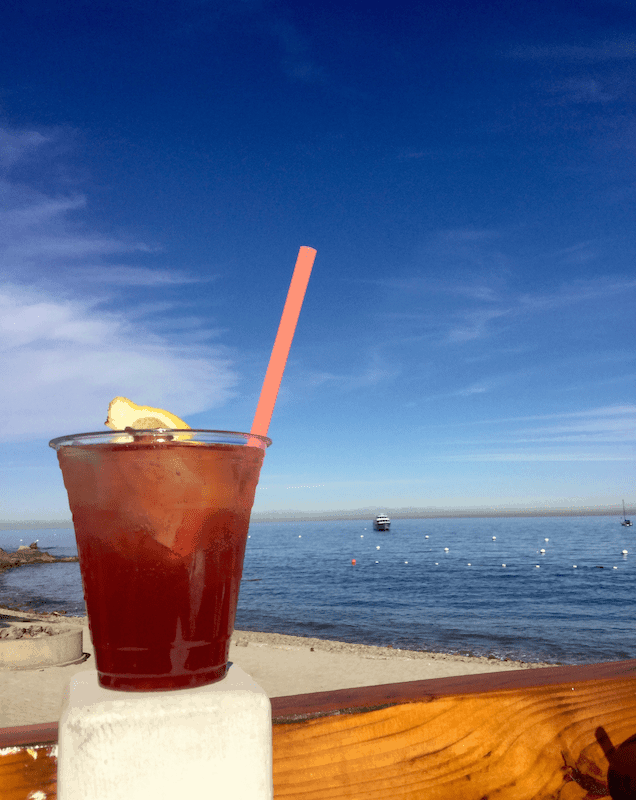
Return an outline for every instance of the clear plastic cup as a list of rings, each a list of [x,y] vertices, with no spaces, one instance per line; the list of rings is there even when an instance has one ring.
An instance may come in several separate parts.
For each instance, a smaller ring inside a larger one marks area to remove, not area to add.
[[[259,474],[269,439],[244,433],[198,430],[128,430],[124,432],[86,433],[57,438],[49,443],[57,452],[75,528],[84,593],[100,685],[109,688],[134,691],[160,691],[204,685],[222,679],[226,673],[230,639],[233,631],[249,521]]]

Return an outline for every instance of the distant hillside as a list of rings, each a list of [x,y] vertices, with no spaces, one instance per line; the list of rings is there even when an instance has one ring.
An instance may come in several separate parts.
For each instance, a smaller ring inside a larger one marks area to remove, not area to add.
[[[486,507],[457,509],[419,508],[399,508],[395,509],[383,507],[345,510],[307,512],[298,510],[284,511],[252,512],[252,522],[301,521],[328,521],[364,519],[371,519],[381,513],[386,514],[393,519],[438,518],[478,518],[501,517],[543,517],[566,516],[613,516],[622,514],[622,508],[616,505],[603,507],[555,508],[490,508]],[[30,521],[0,521],[0,530],[17,529],[73,528],[72,520],[34,520]],[[634,516],[636,513],[632,507],[626,507],[626,514]]]
[[[73,526],[72,520],[56,520],[48,521],[44,520],[10,521],[0,521],[0,530],[19,530],[36,529],[59,528],[72,528]]]
[[[476,508],[456,509],[406,508],[393,509],[384,507],[349,510],[312,512],[294,511],[268,512],[252,512],[252,522],[293,521],[331,521],[353,519],[371,519],[381,513],[387,514],[391,519],[440,518],[479,518],[502,517],[542,517],[565,516],[606,516],[621,515],[622,509],[617,506],[609,507],[553,508],[544,509],[528,508]],[[628,513],[635,513],[628,509]]]

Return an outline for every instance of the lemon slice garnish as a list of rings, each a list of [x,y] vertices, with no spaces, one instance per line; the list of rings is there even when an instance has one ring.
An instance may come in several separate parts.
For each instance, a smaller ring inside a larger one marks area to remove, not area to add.
[[[173,429],[190,429],[189,425],[179,418],[166,410],[137,405],[127,398],[118,396],[113,399],[109,405],[106,426],[114,430],[123,430],[130,428],[137,430],[162,428]]]

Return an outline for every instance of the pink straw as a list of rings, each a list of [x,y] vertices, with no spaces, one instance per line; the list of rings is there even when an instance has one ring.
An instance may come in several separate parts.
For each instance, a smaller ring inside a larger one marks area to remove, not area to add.
[[[299,251],[282,315],[251,429],[251,434],[266,436],[293,338],[317,250],[302,245]]]

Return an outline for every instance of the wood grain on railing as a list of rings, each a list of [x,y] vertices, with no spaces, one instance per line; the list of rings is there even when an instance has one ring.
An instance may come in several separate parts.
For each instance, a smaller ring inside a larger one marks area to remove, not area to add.
[[[595,665],[525,670],[387,685],[272,699],[275,797],[281,800],[415,800],[485,800],[590,800],[606,797],[622,800],[636,797],[636,660]],[[56,797],[55,754],[50,745],[57,739],[57,725],[0,730],[0,799],[5,800],[52,800]]]
[[[57,723],[51,724],[27,726],[16,728],[0,729],[0,800],[54,800],[57,796]]]

